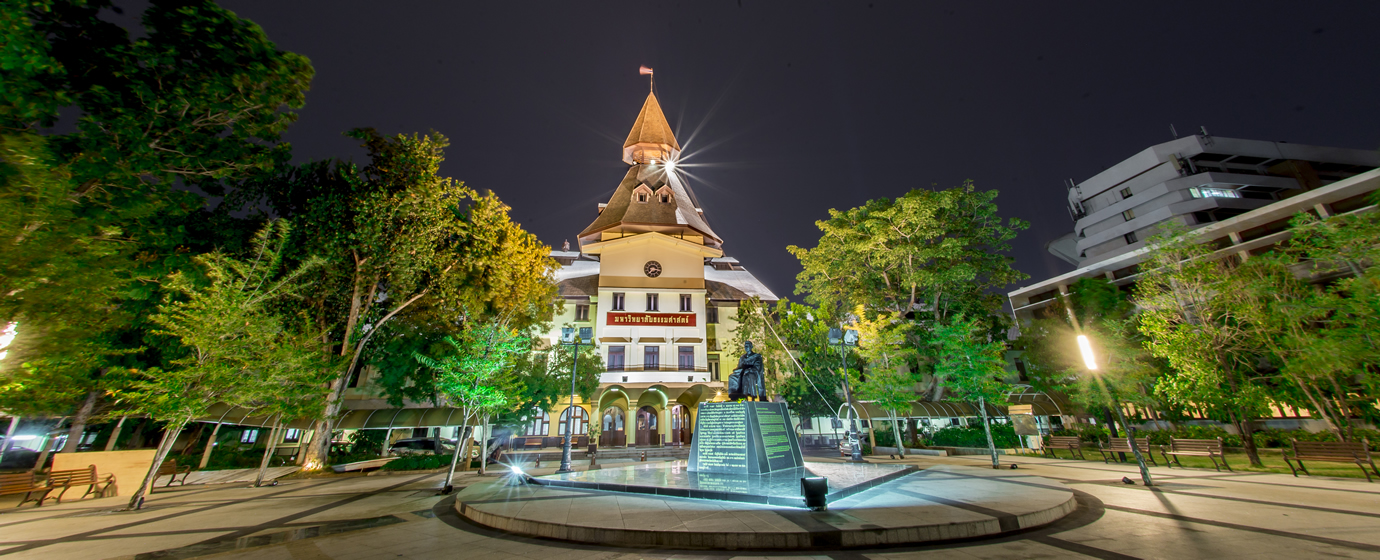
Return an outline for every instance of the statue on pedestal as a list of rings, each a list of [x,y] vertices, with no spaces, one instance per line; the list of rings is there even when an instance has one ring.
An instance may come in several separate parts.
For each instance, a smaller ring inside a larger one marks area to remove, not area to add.
[[[752,343],[748,340],[744,345],[745,352],[739,361],[738,367],[733,370],[728,382],[729,399],[735,401],[745,398],[752,401],[755,396],[758,401],[767,401],[765,388],[763,359],[761,354],[754,352]]]

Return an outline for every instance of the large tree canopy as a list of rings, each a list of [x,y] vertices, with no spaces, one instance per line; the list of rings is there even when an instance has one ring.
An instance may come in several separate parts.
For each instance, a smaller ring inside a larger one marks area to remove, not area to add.
[[[151,316],[170,273],[193,270],[193,257],[220,247],[240,248],[254,227],[221,211],[208,213],[206,199],[183,185],[218,193],[219,184],[286,161],[289,147],[279,139],[301,105],[314,71],[304,57],[278,49],[257,26],[210,2],[153,1],[142,13],[143,33],[137,37],[101,17],[104,10],[119,10],[108,1],[9,0],[0,7],[0,29],[6,39],[0,47],[0,199],[0,267],[0,320],[21,323],[11,359],[0,362],[4,395],[27,400],[55,414],[102,389],[102,372],[110,368],[166,365],[180,350],[148,336]],[[38,377],[68,386],[69,392],[36,388],[57,386],[30,383]]]

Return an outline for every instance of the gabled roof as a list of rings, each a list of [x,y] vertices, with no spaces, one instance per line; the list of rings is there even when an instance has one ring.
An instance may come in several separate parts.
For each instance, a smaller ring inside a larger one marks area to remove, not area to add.
[[[681,149],[664,115],[654,94],[650,92],[624,144],[624,148],[640,143],[661,144],[668,145],[677,151]]]
[[[665,226],[657,229],[672,229],[679,227],[691,229],[717,244],[723,242],[713,231],[700,213],[688,188],[674,173],[667,174],[663,165],[638,164],[631,167],[596,220],[579,235],[582,243],[588,241],[588,237],[621,225],[650,226]],[[669,186],[673,194],[671,202],[663,203],[656,197],[649,197],[648,203],[634,202],[634,190],[643,183],[654,192],[665,186]]]

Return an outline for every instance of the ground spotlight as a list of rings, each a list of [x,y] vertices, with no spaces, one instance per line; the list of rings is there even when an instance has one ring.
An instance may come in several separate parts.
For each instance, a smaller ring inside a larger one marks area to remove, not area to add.
[[[806,506],[815,511],[823,511],[827,510],[827,497],[829,490],[828,481],[826,477],[801,477],[801,490],[804,497]]]

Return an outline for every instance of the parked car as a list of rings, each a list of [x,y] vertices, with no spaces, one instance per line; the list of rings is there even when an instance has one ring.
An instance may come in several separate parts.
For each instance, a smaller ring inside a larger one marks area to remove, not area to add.
[[[436,446],[437,440],[432,438],[410,438],[397,441],[389,449],[391,455],[437,454]],[[440,454],[450,454],[455,452],[455,440],[444,438],[440,440],[441,446]]]

